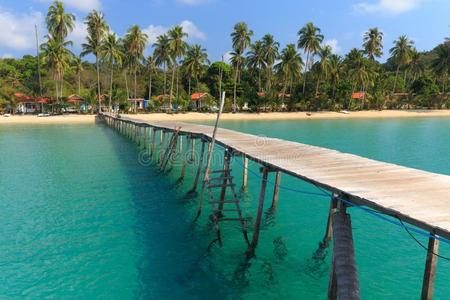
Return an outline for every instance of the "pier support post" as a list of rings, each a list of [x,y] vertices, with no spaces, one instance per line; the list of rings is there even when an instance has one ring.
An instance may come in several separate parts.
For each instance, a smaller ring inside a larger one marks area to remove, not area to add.
[[[272,211],[276,209],[278,202],[279,187],[281,179],[281,172],[279,171],[277,171],[275,177],[274,189],[271,208]]]
[[[247,257],[253,257],[255,253],[255,250],[257,246],[259,238],[260,228],[262,217],[262,216],[264,205],[265,194],[266,190],[269,168],[265,166],[262,169],[263,176],[262,177],[261,188],[259,196],[259,200],[257,213],[256,220],[254,225],[254,229],[253,233],[252,240],[247,251]]]
[[[205,149],[205,145],[206,141],[202,140],[202,144],[200,156],[197,170],[196,175],[194,181],[193,187],[191,188],[190,193],[191,193],[195,192],[197,187],[202,168],[204,155]],[[192,140],[192,142],[193,144],[195,140]]]
[[[324,249],[327,248],[332,238],[332,216],[334,212],[337,207],[338,195],[334,194],[333,195],[331,199],[327,222],[325,234],[323,239],[319,246],[320,249]]]
[[[161,164],[162,162],[164,152],[162,151],[163,149],[164,142],[166,134],[166,133],[163,129],[161,132],[160,143],[160,145],[158,151],[158,164]]]
[[[182,161],[182,165],[181,172],[179,180],[180,178],[180,180],[184,178],[185,174],[186,166],[187,166],[187,162],[188,158],[187,159],[187,154],[189,147],[190,141],[192,140],[188,137],[190,136],[186,136],[186,153],[185,155],[180,147],[180,157]]]
[[[431,300],[433,297],[434,284],[435,280],[435,275],[437,266],[437,262],[438,256],[437,256],[439,248],[439,240],[434,238],[434,236],[429,238],[428,244],[428,248],[424,273],[421,300]]]
[[[354,252],[354,247],[352,233],[351,217],[346,212],[345,204],[340,201],[338,203],[338,208],[332,215],[333,249],[332,262],[328,295],[328,299],[337,299],[359,300],[360,298],[359,283]]]
[[[190,159],[191,162],[194,162],[195,160],[195,140],[196,139],[192,138],[191,143]]]
[[[248,159],[244,154],[244,163],[243,172],[242,187],[242,191],[246,191],[247,190],[248,174]]]

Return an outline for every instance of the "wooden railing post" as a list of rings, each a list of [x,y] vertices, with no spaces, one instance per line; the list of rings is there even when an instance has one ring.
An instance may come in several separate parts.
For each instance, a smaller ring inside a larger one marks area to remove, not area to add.
[[[248,176],[248,159],[245,155],[243,156],[244,160],[243,174],[242,185],[242,191],[246,191],[247,190]]]
[[[202,139],[202,143],[200,156],[197,170],[192,189],[191,188],[190,193],[192,193],[196,191],[198,183],[202,168],[204,155],[205,149],[205,145],[206,141]],[[191,141],[194,142],[194,140]]]
[[[279,171],[277,171],[275,177],[274,189],[272,201],[271,210],[275,210],[277,206],[278,202],[279,187],[281,179],[281,172]]]

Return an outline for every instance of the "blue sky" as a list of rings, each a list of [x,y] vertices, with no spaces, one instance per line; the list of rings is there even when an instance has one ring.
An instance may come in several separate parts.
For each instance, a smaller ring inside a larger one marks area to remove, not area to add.
[[[78,53],[85,34],[83,19],[91,9],[100,9],[105,13],[107,20],[114,32],[123,35],[131,24],[138,24],[148,33],[152,42],[160,34],[175,24],[181,24],[189,34],[189,42],[202,44],[208,51],[211,60],[218,60],[221,56],[231,50],[230,33],[235,23],[244,20],[255,33],[254,39],[259,38],[266,33],[272,33],[282,46],[296,41],[298,29],[310,20],[320,28],[325,36],[324,42],[331,45],[336,53],[343,55],[354,47],[361,47],[363,33],[369,28],[377,25],[384,33],[385,54],[381,60],[385,60],[392,41],[404,33],[413,40],[419,50],[429,50],[450,35],[450,0],[319,0],[313,1],[293,0],[132,0],[65,0],[66,8],[77,16],[77,27],[70,37],[75,43],[74,52]],[[44,18],[51,0],[0,0],[0,57],[18,57],[22,54],[35,54],[34,24],[38,25],[42,37],[45,33]],[[146,53],[152,51],[149,46]]]

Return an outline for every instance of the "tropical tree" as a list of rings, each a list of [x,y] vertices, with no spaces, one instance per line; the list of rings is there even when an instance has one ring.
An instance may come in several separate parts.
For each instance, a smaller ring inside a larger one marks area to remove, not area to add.
[[[109,32],[103,42],[99,50],[99,53],[103,60],[109,65],[110,69],[110,84],[109,101],[108,105],[110,112],[112,109],[112,97],[113,91],[114,69],[115,65],[118,64],[120,65],[122,62],[123,53],[122,53],[120,44],[121,44],[119,39],[115,33]]]
[[[101,110],[101,92],[100,79],[99,52],[105,36],[108,31],[108,26],[104,18],[103,13],[94,10],[85,18],[85,23],[87,27],[87,32],[88,34],[86,38],[87,42],[82,44],[83,51],[81,52],[81,56],[85,56],[92,53],[95,57],[95,61],[97,76],[97,87],[98,109],[99,113]]]
[[[288,44],[281,52],[280,58],[280,62],[275,65],[275,70],[283,79],[283,98],[287,88],[289,85],[289,93],[293,94],[292,93],[292,88],[294,80],[300,77],[301,70],[303,63],[302,59],[299,53],[298,53],[294,44]]]
[[[271,87],[271,83],[273,68],[276,59],[277,59],[279,55],[278,51],[279,49],[279,43],[275,41],[272,35],[268,34],[267,34],[262,37],[263,50],[263,56],[266,68],[267,75],[266,86],[266,93],[270,92]]]
[[[232,42],[232,46],[234,50],[231,54],[234,58],[234,62],[233,65],[235,69],[234,83],[233,96],[233,112],[236,112],[237,107],[236,102],[236,98],[238,78],[240,82],[240,68],[243,64],[244,61],[243,54],[248,46],[249,46],[251,42],[251,38],[253,35],[253,31],[249,29],[245,22],[240,22],[235,24],[233,32],[231,34]]]
[[[75,17],[73,14],[67,13],[65,11],[64,5],[62,1],[54,1],[52,5],[50,6],[47,14],[46,21],[47,28],[49,35],[55,40],[62,43],[65,40],[69,33],[73,31],[75,24]]]
[[[413,45],[414,43],[404,35],[401,35],[398,39],[394,41],[394,45],[389,51],[393,60],[397,66],[396,69],[394,85],[392,93],[395,93],[395,90],[399,71],[401,67],[406,67],[410,63],[411,59]]]
[[[185,53],[187,48],[187,44],[184,39],[188,37],[188,34],[184,32],[182,26],[175,26],[169,30],[167,34],[169,38],[169,44],[170,54],[173,66],[172,71],[171,87],[170,92],[170,97],[174,96],[173,95],[173,90],[175,77],[176,75],[176,84],[177,88],[176,93],[176,99],[178,99],[178,61]]]
[[[381,57],[383,54],[382,50],[383,46],[382,44],[383,34],[376,26],[375,28],[371,28],[366,32],[365,32],[363,40],[363,45],[365,54],[373,61],[375,60],[375,57]]]
[[[431,61],[431,66],[435,73],[442,78],[442,94],[444,98],[447,89],[447,85],[450,68],[450,43],[440,44],[436,49],[436,57]]]
[[[320,82],[322,78],[327,79],[328,75],[330,71],[330,57],[332,53],[332,51],[331,47],[327,45],[320,50],[319,53],[320,61],[319,59],[318,68],[319,73],[318,75],[316,87],[316,95],[318,95]]]
[[[124,38],[124,42],[127,53],[129,56],[130,65],[133,71],[134,77],[134,97],[137,98],[137,72],[139,68],[144,57],[143,53],[145,49],[148,39],[148,35],[142,31],[140,27],[136,25],[133,25],[126,34]],[[135,105],[135,111],[137,109]]]
[[[166,97],[167,91],[167,70],[171,63],[170,55],[169,38],[166,34],[164,34],[157,37],[157,42],[153,45],[154,49],[155,64],[159,66],[163,66],[164,77],[163,88],[163,97]]]
[[[191,93],[191,78],[194,78],[196,82],[196,87],[198,91],[199,78],[204,70],[204,66],[209,63],[208,56],[205,49],[201,47],[201,45],[196,44],[189,47],[186,54],[185,58],[183,61],[183,66],[188,76],[188,88],[189,96]]]
[[[425,69],[425,66],[421,56],[417,49],[413,47],[412,50],[411,55],[411,59],[409,65],[409,70],[413,75],[412,81],[414,82],[418,76],[421,76]]]
[[[337,85],[340,81],[341,77],[342,62],[342,58],[338,55],[334,54],[332,54],[329,59],[329,80],[332,87],[332,97],[334,100]]]
[[[155,72],[156,66],[156,61],[154,56],[150,55],[145,59],[146,66],[147,72],[148,70],[149,82],[149,88],[148,99],[150,100],[152,96],[152,85],[153,73]]]
[[[84,69],[83,61],[82,61],[81,57],[77,56],[73,56],[73,63],[72,61],[74,71],[77,75],[78,79],[78,96],[82,95],[81,94],[81,75]]]
[[[320,46],[324,38],[321,32],[320,28],[314,26],[313,22],[308,22],[304,27],[299,30],[298,35],[298,45],[297,43],[298,48],[303,49],[306,54],[306,62],[304,70],[303,95],[305,93],[306,81],[306,73],[309,66],[310,60],[313,60],[314,55],[317,54],[321,47]]]
[[[62,95],[62,81],[64,77],[64,72],[70,67],[70,63],[73,56],[67,47],[72,45],[72,42],[69,41],[61,42],[50,35],[47,36],[47,41],[41,45],[41,49],[43,53],[44,61],[48,67],[52,70],[55,83],[55,95],[57,103],[59,103],[59,100]]]
[[[265,63],[264,54],[263,42],[259,40],[249,46],[249,49],[246,60],[247,61],[247,65],[250,70],[254,70],[257,72],[258,76],[258,91],[261,91],[262,87],[261,86],[261,73],[262,69],[264,69],[266,65]]]

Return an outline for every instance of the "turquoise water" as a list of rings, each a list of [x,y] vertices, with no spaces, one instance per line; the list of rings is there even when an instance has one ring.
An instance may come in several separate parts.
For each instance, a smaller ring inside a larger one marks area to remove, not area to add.
[[[136,145],[102,124],[93,125],[33,126],[0,126],[0,254],[0,298],[155,299],[236,299],[276,298],[297,299],[325,299],[327,290],[329,266],[329,253],[324,261],[311,259],[324,232],[328,205],[327,199],[281,190],[278,210],[274,215],[265,214],[256,259],[245,260],[245,243],[238,228],[232,224],[223,227],[223,248],[211,243],[215,237],[208,220],[208,212],[203,213],[198,223],[192,224],[199,198],[186,193],[191,188],[195,165],[188,166],[185,181],[177,184],[181,166],[176,165],[171,174],[163,174],[154,166],[142,162],[142,152]],[[221,126],[265,136],[273,136],[336,149],[372,158],[450,175],[450,119],[411,119],[406,120],[345,120],[250,122],[223,122]],[[362,299],[419,299],[426,253],[402,229],[367,215],[356,209],[351,209]],[[450,295],[450,262],[440,259],[436,278],[435,299],[448,299]],[[255,211],[260,179],[249,174],[249,191],[241,195],[245,214],[251,223]],[[282,185],[312,191],[316,189],[295,179],[283,175]],[[237,157],[232,166],[238,182],[242,172],[240,162]],[[441,243],[441,254],[450,256],[450,245]],[[266,207],[269,206],[271,188],[269,184]],[[251,171],[257,171],[257,166],[250,162]]]

